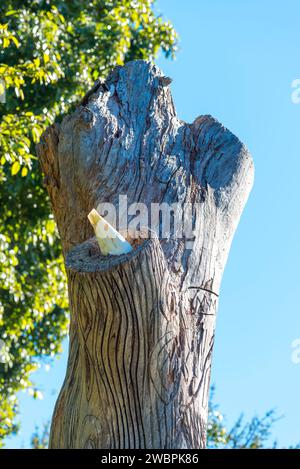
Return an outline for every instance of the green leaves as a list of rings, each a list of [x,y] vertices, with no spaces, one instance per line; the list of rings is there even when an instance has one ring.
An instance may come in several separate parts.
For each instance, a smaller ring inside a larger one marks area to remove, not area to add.
[[[166,56],[175,54],[177,37],[172,26],[155,15],[152,9],[154,1],[148,0],[92,0],[88,2],[55,0],[50,2],[36,1],[7,0],[0,3],[0,95],[6,87],[6,103],[0,104],[0,337],[6,342],[12,359],[9,364],[0,365],[0,447],[2,438],[17,430],[15,422],[17,407],[16,393],[21,389],[31,389],[30,376],[44,357],[50,357],[59,351],[62,338],[67,332],[68,320],[65,275],[58,236],[35,153],[35,146],[46,127],[70,111],[99,76],[105,77],[111,68],[132,59],[143,58],[153,60],[161,47]]]
[[[226,419],[223,414],[219,411],[219,406],[214,403],[214,385],[211,390],[208,413],[207,440],[207,445],[209,449],[261,449],[270,446],[270,437],[272,433],[274,423],[279,419],[274,410],[267,411],[262,417],[255,416],[246,422],[242,413],[229,430],[225,427]],[[272,447],[277,447],[275,442]]]
[[[31,111],[19,114],[15,114],[9,113],[3,116],[1,121],[0,119],[0,146],[1,150],[0,157],[1,166],[0,167],[0,183],[5,181],[5,171],[9,171],[7,165],[11,165],[10,173],[13,175],[17,175],[22,165],[23,169],[22,176],[25,176],[32,165],[32,161],[37,157],[33,154],[34,148],[34,143],[38,141],[45,127],[46,117],[34,115]]]
[[[21,176],[24,177],[28,174],[28,168],[27,167],[23,167],[21,172]]]
[[[21,46],[17,38],[17,37],[8,30],[8,23],[5,24],[0,24],[0,46],[4,47],[2,48],[4,49],[10,46],[11,42],[17,47]]]
[[[20,163],[18,162],[20,161],[15,161],[11,167],[11,172],[12,176],[16,175],[19,171],[21,167]]]

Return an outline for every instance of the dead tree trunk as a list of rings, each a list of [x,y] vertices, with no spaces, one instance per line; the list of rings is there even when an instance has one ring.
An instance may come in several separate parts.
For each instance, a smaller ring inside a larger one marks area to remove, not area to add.
[[[170,80],[155,66],[145,61],[135,61],[115,69],[104,83],[98,83],[73,114],[65,118],[60,126],[55,124],[45,132],[38,150],[60,235],[67,268],[71,314],[69,358],[66,377],[54,411],[50,441],[50,448],[200,448],[205,446],[208,397],[216,311],[221,278],[233,236],[253,182],[253,164],[249,153],[236,137],[210,116],[200,116],[190,125],[177,118],[168,84]],[[132,253],[114,257],[101,255],[86,215],[100,203],[110,202],[118,208],[120,194],[127,194],[129,204],[138,202],[150,207],[151,203],[191,204],[190,216],[194,225],[193,234],[140,240]]]

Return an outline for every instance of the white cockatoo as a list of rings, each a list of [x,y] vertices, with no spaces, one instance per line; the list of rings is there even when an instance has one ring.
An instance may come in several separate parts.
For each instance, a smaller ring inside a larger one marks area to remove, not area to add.
[[[133,249],[130,243],[112,226],[93,208],[92,211],[88,214],[88,218],[94,229],[95,233],[102,255],[119,255],[128,253],[132,251]]]

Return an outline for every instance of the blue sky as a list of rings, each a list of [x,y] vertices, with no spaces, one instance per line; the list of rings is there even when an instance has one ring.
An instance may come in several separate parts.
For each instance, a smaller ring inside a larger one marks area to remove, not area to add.
[[[300,407],[298,397],[300,393],[300,365],[291,362],[292,341],[300,337],[299,271],[300,257],[299,179],[300,167],[300,105],[293,104],[291,82],[300,77],[299,45],[300,41],[300,0],[273,1],[245,0],[158,0],[156,9],[173,22],[180,36],[180,48],[176,61],[167,61],[161,57],[157,62],[167,75],[173,78],[172,90],[178,114],[182,119],[191,122],[200,114],[212,114],[241,139],[248,147],[254,158],[256,170],[255,185],[234,240],[223,279],[218,315],[212,381],[216,386],[216,400],[231,423],[242,412],[249,417],[275,407],[283,417],[273,428],[280,446],[287,446],[300,442]],[[21,418],[22,428],[20,434],[7,440],[8,448],[29,447],[29,438],[35,427],[50,419],[54,403],[65,373],[67,344],[65,341],[63,355],[47,373],[43,366],[34,378],[44,393],[44,400],[36,401],[21,392]]]

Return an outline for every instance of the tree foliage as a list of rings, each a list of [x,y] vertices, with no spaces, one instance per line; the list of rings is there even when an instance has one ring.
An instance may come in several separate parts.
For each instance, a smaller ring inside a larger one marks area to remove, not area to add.
[[[207,434],[207,444],[209,449],[260,449],[270,446],[269,440],[272,435],[274,425],[278,418],[274,410],[267,411],[262,417],[254,416],[249,421],[245,421],[244,415],[242,413],[240,416],[230,429],[226,428],[224,415],[219,410],[219,406],[214,401],[214,387],[212,387],[209,405],[208,425]],[[276,442],[271,446],[276,447]]]
[[[154,14],[153,0],[91,0],[87,1],[37,0],[7,0],[0,3],[0,95],[6,87],[6,103],[0,104],[0,267],[0,339],[5,341],[7,359],[5,364],[0,364],[0,445],[5,437],[16,430],[17,392],[22,389],[33,390],[30,375],[37,367],[40,359],[46,359],[59,352],[61,340],[67,331],[67,305],[65,279],[62,258],[55,225],[49,206],[34,148],[45,128],[70,110],[99,76],[104,77],[112,67],[133,59],[154,59],[160,48],[167,57],[175,53],[177,39],[172,25]]]
[[[50,424],[49,422],[45,424],[44,424],[40,433],[38,427],[35,428],[35,432],[33,434],[31,438],[31,448],[34,449],[47,449],[48,447],[49,438],[50,432]]]

